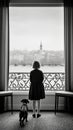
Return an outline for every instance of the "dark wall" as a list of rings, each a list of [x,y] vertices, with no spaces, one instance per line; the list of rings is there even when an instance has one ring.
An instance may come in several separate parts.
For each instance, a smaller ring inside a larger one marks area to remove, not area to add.
[[[10,0],[10,3],[62,3],[64,1],[62,0]]]

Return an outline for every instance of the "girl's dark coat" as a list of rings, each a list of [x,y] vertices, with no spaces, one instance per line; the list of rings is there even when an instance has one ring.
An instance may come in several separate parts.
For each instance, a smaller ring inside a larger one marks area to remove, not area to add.
[[[45,98],[45,94],[43,82],[44,77],[42,71],[37,69],[35,69],[31,71],[30,74],[30,84],[29,95],[29,99],[32,100],[39,100]]]

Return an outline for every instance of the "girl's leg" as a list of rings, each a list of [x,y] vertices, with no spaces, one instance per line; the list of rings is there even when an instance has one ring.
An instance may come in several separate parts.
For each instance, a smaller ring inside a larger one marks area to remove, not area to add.
[[[37,100],[37,114],[40,114],[40,100]]]
[[[37,113],[36,112],[36,100],[33,100],[33,114]]]

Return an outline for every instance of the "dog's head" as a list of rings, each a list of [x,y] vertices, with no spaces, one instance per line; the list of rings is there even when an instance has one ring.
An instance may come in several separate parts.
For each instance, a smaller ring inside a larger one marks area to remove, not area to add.
[[[26,104],[30,102],[29,101],[28,99],[22,99],[21,102]]]

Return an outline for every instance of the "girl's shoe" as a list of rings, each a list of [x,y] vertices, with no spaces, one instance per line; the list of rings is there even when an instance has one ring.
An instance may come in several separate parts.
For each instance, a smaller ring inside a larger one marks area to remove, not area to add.
[[[32,118],[36,118],[36,114],[31,115],[34,117]]]
[[[41,115],[42,114],[37,114],[37,118],[39,118]]]

